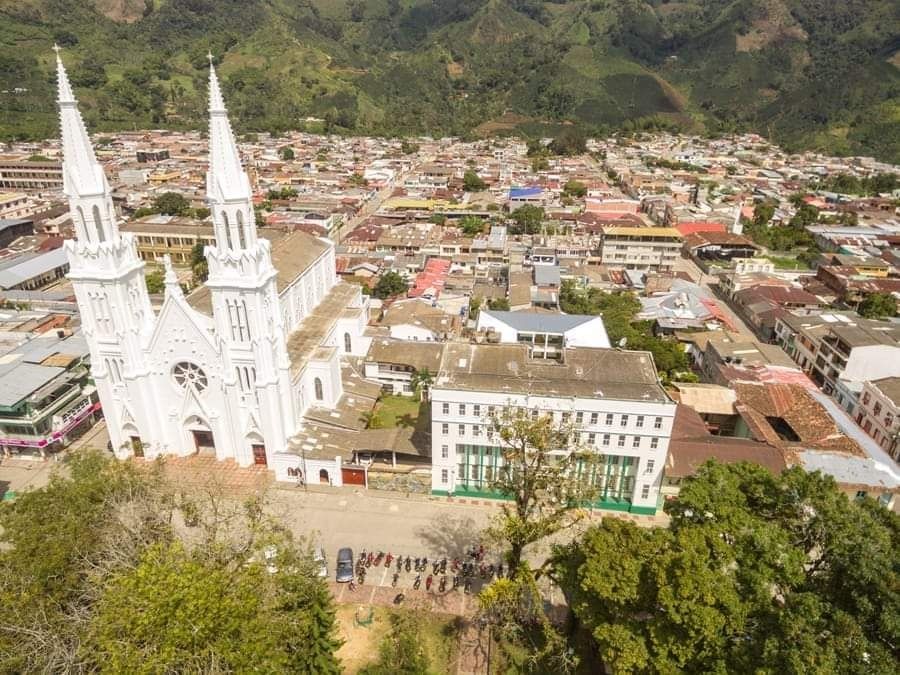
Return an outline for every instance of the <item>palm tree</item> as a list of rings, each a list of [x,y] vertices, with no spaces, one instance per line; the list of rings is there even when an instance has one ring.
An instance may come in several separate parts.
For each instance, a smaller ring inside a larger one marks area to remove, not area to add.
[[[434,380],[433,374],[431,374],[427,367],[416,371],[411,378],[411,385],[421,401],[427,398],[427,393]]]

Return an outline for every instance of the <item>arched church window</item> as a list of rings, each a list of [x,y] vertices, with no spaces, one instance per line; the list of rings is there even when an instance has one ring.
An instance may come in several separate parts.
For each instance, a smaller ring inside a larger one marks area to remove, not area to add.
[[[237,215],[238,232],[240,249],[246,248],[246,241],[244,227],[244,219],[242,211],[239,210],[236,215]]]
[[[316,400],[320,401],[324,400],[323,386],[322,382],[320,378],[316,377],[314,381],[314,386],[315,396]]]
[[[193,363],[189,362],[179,362],[173,367],[172,374],[173,378],[178,385],[185,389],[192,387],[199,393],[204,391],[208,385],[208,380],[206,374],[200,367]]]
[[[231,231],[228,217],[227,212],[223,211],[221,215],[224,224],[224,228],[226,239],[226,245],[229,250],[233,248]]]
[[[92,210],[94,227],[96,231],[98,242],[102,243],[106,240],[105,234],[103,228],[99,207],[96,205],[94,205]]]
[[[352,352],[352,343],[351,336],[349,332],[345,332],[344,337],[344,344],[345,352],[350,353]]]
[[[81,206],[78,206],[76,210],[77,210],[78,224],[80,224],[82,230],[87,237],[87,231],[85,218],[83,210]]]

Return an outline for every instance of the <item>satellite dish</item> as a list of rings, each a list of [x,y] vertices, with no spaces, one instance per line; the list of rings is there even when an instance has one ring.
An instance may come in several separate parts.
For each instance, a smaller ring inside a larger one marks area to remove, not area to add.
[[[624,348],[627,344],[627,337],[622,337],[618,342],[617,344],[619,348]]]

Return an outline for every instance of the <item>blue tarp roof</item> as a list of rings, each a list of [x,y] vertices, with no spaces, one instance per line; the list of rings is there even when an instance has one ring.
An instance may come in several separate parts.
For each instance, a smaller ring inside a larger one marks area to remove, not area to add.
[[[536,197],[541,195],[543,190],[541,187],[524,187],[520,188],[511,188],[509,192],[509,199],[519,199],[531,197]]]

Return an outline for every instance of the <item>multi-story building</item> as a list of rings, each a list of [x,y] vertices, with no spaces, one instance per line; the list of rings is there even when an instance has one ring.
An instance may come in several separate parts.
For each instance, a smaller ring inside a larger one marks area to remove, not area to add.
[[[63,185],[62,164],[57,161],[0,160],[0,189],[20,190],[28,192],[51,190],[61,190]]]
[[[534,359],[527,344],[484,345],[450,343],[445,348],[438,373],[431,388],[432,448],[432,494],[497,496],[490,488],[491,478],[503,464],[502,443],[492,429],[495,416],[501,416],[506,409],[522,409],[535,418],[551,414],[558,425],[573,425],[578,435],[578,446],[596,451],[602,468],[596,478],[599,495],[595,507],[645,514],[655,514],[659,503],[659,492],[676,406],[660,385],[652,357],[649,353],[589,348],[568,349],[560,360]]]
[[[680,254],[682,243],[682,236],[676,229],[661,227],[624,227],[614,226],[603,229],[601,249],[601,263],[613,268],[655,271],[671,271]]]
[[[856,421],[868,435],[896,460],[900,460],[900,377],[895,376],[864,383],[856,412]]]
[[[174,264],[189,264],[193,248],[198,244],[204,247],[215,245],[215,234],[214,225],[190,218],[156,214],[144,217],[122,225],[121,231],[133,234],[137,245],[138,254],[142,260],[153,262],[168,254]]]
[[[34,214],[35,205],[27,194],[19,192],[6,193],[0,192],[0,219],[10,219],[25,218]]]
[[[865,382],[900,375],[900,326],[887,322],[869,320],[845,313],[824,313],[816,315],[786,313],[776,319],[774,337],[779,344],[825,393],[833,397],[839,405],[853,415]]]
[[[0,454],[7,456],[23,454],[43,457],[65,447],[72,439],[91,426],[99,413],[96,392],[89,376],[89,350],[86,340],[79,334],[72,335],[64,331],[49,331],[32,338],[5,355],[0,366]]]

